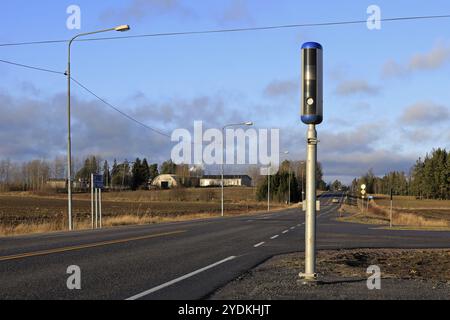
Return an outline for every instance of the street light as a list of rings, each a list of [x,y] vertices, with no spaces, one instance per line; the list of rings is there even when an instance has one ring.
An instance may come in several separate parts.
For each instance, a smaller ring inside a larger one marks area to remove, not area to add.
[[[300,161],[301,178],[301,191],[302,189],[301,198],[303,204],[304,198],[304,193],[305,195],[304,188],[304,174],[303,165],[307,162],[303,161]]]
[[[289,199],[288,197],[288,205],[290,205],[291,197],[291,165],[290,161],[288,161],[289,165],[288,170],[289,179],[288,180],[288,186],[289,184],[288,189],[289,187],[288,195]],[[285,155],[289,155],[290,152],[289,151],[285,151],[284,153]]]
[[[223,126],[222,131],[222,153],[221,174],[221,216],[224,217],[224,174],[225,150],[224,146],[225,136],[225,129],[229,127],[242,126],[253,126],[254,124],[253,122],[249,121],[247,122],[238,123],[234,124],[230,124]]]
[[[72,174],[71,151],[71,46],[74,40],[78,38],[83,36],[106,32],[113,31],[123,32],[130,30],[129,25],[121,25],[114,28],[79,34],[75,36],[69,41],[68,48],[68,65],[67,70],[65,74],[68,80],[68,102],[67,106],[68,112],[68,143],[67,147],[68,151],[67,157],[68,167],[67,171],[68,185],[68,211],[69,229],[71,232],[73,228],[72,223]]]

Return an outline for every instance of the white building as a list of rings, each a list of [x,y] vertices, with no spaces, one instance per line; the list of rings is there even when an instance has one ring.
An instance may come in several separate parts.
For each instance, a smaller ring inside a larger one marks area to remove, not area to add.
[[[252,179],[247,175],[224,175],[224,186],[227,187],[240,186],[244,186],[251,187]],[[200,187],[220,187],[221,185],[221,175],[207,175],[209,176],[204,176],[200,178]]]

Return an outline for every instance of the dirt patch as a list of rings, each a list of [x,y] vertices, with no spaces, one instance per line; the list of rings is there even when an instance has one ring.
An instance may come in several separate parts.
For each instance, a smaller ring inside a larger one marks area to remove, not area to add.
[[[213,299],[324,299],[450,299],[450,250],[429,250],[365,249],[357,250],[319,251],[317,259],[317,268],[320,278],[324,283],[315,287],[303,286],[297,283],[299,273],[304,270],[304,257],[301,253],[279,256],[274,258],[263,264],[221,289],[212,296]],[[366,268],[375,264],[381,268],[381,290],[368,290],[367,285],[368,274]]]

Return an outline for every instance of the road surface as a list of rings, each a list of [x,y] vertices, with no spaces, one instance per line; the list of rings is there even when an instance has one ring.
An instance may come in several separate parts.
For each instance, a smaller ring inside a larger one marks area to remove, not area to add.
[[[275,255],[304,250],[304,215],[298,208],[256,216],[245,216],[143,226],[122,227],[102,230],[0,238],[0,299],[177,299],[188,300],[208,298],[213,292],[245,272]],[[329,194],[321,197],[322,209],[318,217],[317,249],[361,248],[450,248],[450,232],[394,231],[379,229],[373,226],[336,222],[338,205],[331,202],[333,195]],[[73,264],[81,268],[81,290],[67,290],[67,268]]]

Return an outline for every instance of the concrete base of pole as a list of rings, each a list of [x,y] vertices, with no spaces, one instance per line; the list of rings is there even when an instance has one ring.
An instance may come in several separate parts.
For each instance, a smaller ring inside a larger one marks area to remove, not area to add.
[[[301,273],[299,274],[299,278],[297,281],[298,284],[308,286],[314,286],[320,284],[320,281],[318,281],[318,274],[311,274]]]

